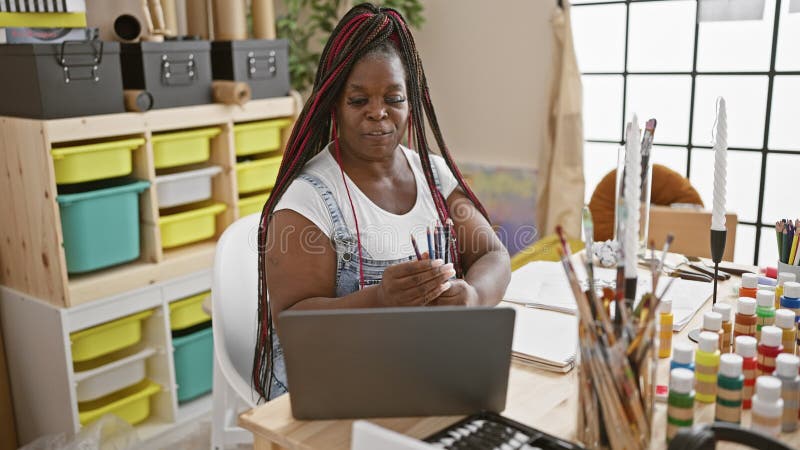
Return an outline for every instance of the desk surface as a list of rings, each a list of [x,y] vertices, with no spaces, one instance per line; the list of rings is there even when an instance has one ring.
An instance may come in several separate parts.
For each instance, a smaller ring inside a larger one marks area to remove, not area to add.
[[[513,419],[564,439],[575,440],[577,413],[576,369],[562,375],[534,368],[514,359],[511,367],[506,408],[502,414]],[[352,420],[308,421],[297,421],[292,416],[289,398],[287,394],[243,414],[239,417],[239,425],[255,433],[255,450],[275,448],[304,449],[336,449],[349,450]],[[418,438],[424,438],[464,417],[462,416],[440,417],[394,418],[370,419],[375,424]],[[657,402],[654,421],[655,425],[651,449],[665,449],[666,404]],[[711,309],[710,299],[700,311],[682,331],[674,335],[673,342],[688,341],[688,332],[701,324],[703,311]],[[734,306],[737,296],[732,293],[732,285],[739,280],[735,277],[719,286],[719,300]],[[700,405],[695,412],[695,423],[712,423],[714,414],[714,405]],[[668,376],[669,359],[659,360],[658,378],[659,384],[665,384]],[[800,448],[800,431],[781,435],[781,439],[796,448]],[[750,415],[748,411],[743,413],[743,426],[749,427]]]

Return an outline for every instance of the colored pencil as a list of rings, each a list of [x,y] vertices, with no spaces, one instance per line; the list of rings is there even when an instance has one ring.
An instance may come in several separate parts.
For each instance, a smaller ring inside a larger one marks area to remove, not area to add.
[[[417,260],[421,260],[422,258],[421,254],[420,254],[418,246],[413,234],[409,237],[411,237],[411,240],[412,244]]]
[[[428,254],[430,259],[436,259],[433,251],[432,240],[431,236],[430,227],[426,227],[426,231],[428,248]]]

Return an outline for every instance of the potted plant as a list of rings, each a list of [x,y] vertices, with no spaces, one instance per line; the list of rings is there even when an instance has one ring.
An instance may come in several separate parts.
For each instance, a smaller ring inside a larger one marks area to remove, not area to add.
[[[306,95],[313,84],[321,52],[328,37],[338,22],[342,14],[353,4],[353,0],[283,0],[286,10],[277,17],[276,28],[278,37],[289,40],[289,69],[292,88]],[[383,0],[380,5],[396,9],[404,16],[411,26],[418,28],[424,23],[422,0]]]

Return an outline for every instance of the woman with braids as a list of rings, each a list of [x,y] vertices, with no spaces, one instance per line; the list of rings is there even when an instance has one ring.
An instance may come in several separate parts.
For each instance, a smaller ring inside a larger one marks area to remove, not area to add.
[[[295,125],[286,148],[275,187],[263,211],[259,231],[259,328],[252,383],[262,398],[269,399],[286,392],[284,363],[273,320],[283,310],[449,305],[495,305],[501,298],[511,276],[508,253],[491,228],[483,207],[465,183],[448,150],[438,126],[419,55],[404,19],[394,10],[361,3],[350,10],[335,28],[322,54],[312,93]],[[455,232],[449,264],[427,258],[416,260],[410,236],[427,243],[426,227],[452,219]],[[425,134],[425,119],[432,130],[442,156],[432,154]],[[400,144],[406,133],[411,150]]]

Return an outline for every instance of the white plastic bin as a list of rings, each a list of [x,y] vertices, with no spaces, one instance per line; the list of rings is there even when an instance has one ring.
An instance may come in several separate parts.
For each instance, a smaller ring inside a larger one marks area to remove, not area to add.
[[[165,208],[203,201],[211,198],[212,190],[212,185],[211,181],[214,176],[221,172],[221,167],[217,166],[212,166],[199,169],[184,171],[156,177],[156,188],[158,199],[159,208]]]
[[[82,364],[86,370],[75,372],[75,379],[77,383],[76,392],[78,402],[84,402],[94,400],[133,385],[145,379],[146,373],[146,359],[156,353],[153,348],[147,348],[127,356],[119,356],[112,354]]]

